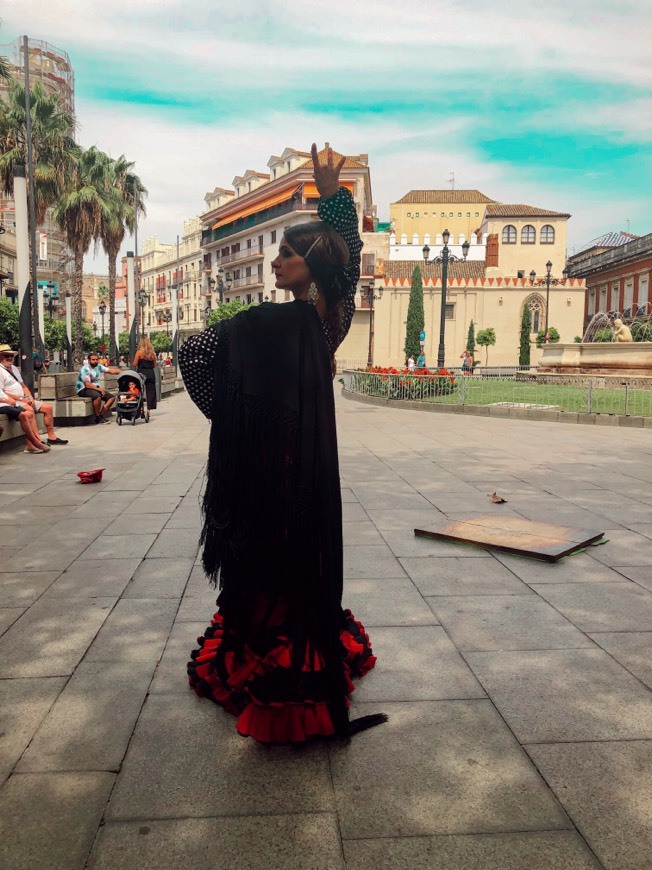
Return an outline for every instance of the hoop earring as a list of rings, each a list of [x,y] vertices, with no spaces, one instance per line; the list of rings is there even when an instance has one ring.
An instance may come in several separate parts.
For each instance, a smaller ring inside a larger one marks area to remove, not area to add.
[[[317,287],[314,281],[309,284],[307,296],[308,301],[312,304],[316,304],[319,297],[319,292]]]

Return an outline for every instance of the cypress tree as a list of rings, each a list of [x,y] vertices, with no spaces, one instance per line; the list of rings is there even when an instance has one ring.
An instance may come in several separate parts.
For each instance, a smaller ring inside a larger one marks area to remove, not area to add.
[[[523,311],[520,333],[519,362],[519,366],[530,366],[530,362],[531,344],[530,340],[531,324],[531,314],[529,306],[526,304]]]
[[[471,319],[467,334],[466,349],[471,355],[475,361],[476,352],[475,341],[475,328],[474,321]]]
[[[421,353],[419,337],[424,328],[425,323],[422,279],[420,267],[415,265],[412,277],[406,324],[406,337],[404,350],[406,361],[412,354],[415,358]]]

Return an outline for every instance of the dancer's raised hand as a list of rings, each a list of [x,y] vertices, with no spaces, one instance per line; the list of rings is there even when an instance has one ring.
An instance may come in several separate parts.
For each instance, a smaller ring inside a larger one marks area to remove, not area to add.
[[[313,170],[315,182],[319,193],[322,198],[328,198],[334,195],[339,190],[339,175],[346,158],[343,155],[336,165],[333,161],[333,150],[329,147],[327,150],[327,159],[326,163],[320,163],[317,146],[314,142],[311,148],[311,153],[313,164]]]

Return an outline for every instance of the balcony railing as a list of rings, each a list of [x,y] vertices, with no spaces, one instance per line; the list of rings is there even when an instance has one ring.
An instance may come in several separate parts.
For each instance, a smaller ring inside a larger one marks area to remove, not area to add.
[[[251,247],[222,256],[216,253],[216,265],[224,265],[232,262],[264,256],[264,251],[262,246]]]
[[[256,276],[247,276],[234,279],[232,285],[232,290],[243,287],[257,286],[264,286],[264,280],[262,276],[260,278],[257,274]]]
[[[245,231],[266,222],[295,211],[303,211],[316,212],[317,208],[315,203],[304,203],[294,200],[290,200],[260,211],[247,217],[235,220],[217,228],[202,231],[202,246],[215,242],[239,232]]]

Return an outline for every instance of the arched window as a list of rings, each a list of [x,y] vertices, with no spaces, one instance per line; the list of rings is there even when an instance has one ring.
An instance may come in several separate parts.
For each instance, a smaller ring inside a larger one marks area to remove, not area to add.
[[[526,298],[524,305],[530,309],[531,321],[531,334],[537,334],[542,327],[542,325],[544,318],[545,304],[543,298],[536,294],[534,294]]]
[[[553,225],[544,225],[541,229],[540,236],[540,240],[541,244],[554,244],[555,240],[555,231]]]
[[[521,244],[535,244],[536,240],[536,232],[534,226],[530,225],[527,225],[522,228],[521,235]]]
[[[503,228],[502,235],[502,244],[516,244],[517,238],[517,233],[516,228],[512,225],[508,225]]]

